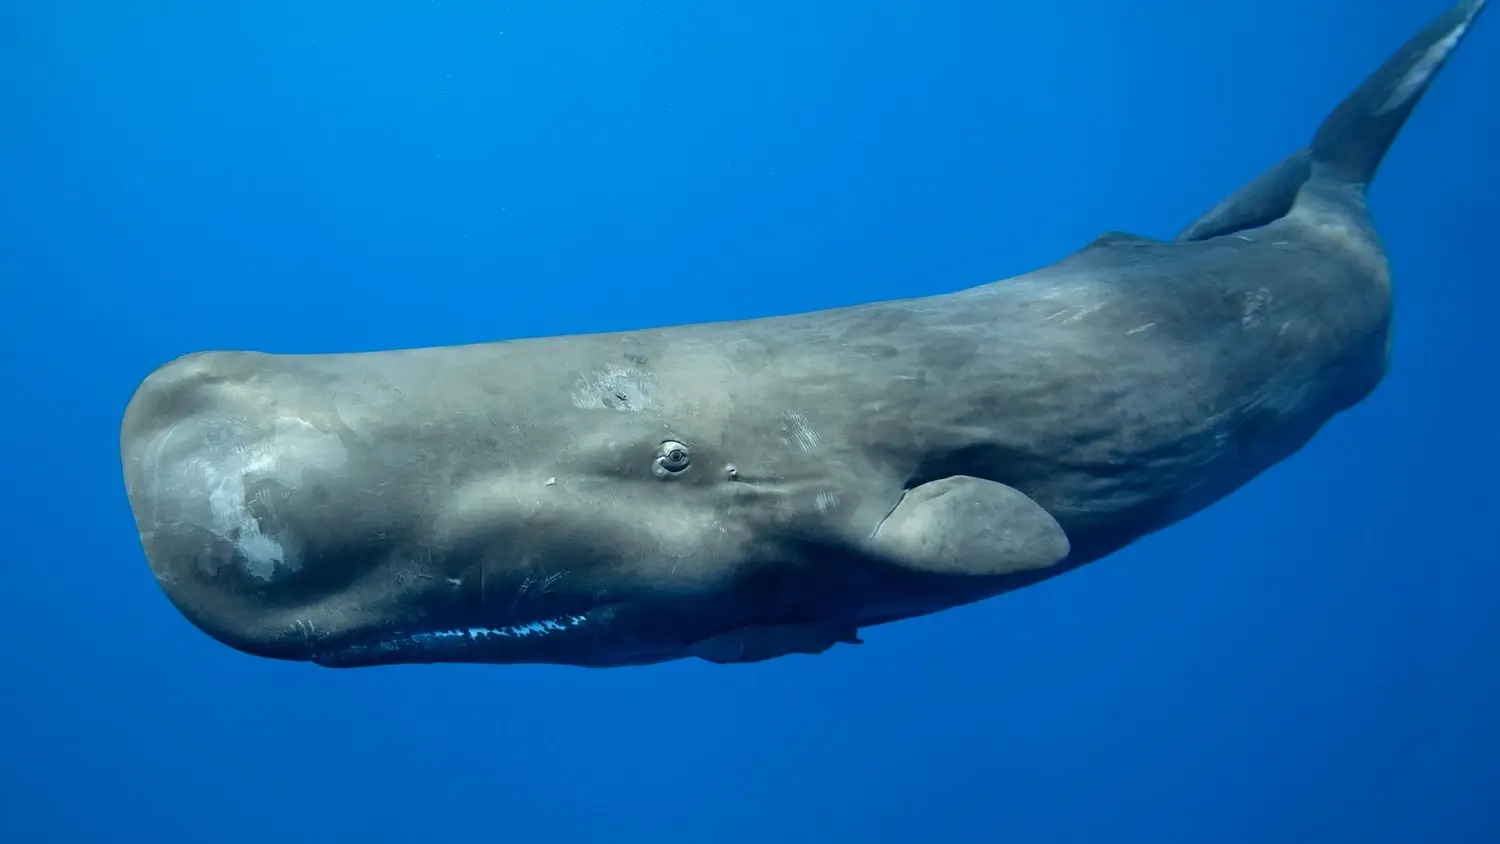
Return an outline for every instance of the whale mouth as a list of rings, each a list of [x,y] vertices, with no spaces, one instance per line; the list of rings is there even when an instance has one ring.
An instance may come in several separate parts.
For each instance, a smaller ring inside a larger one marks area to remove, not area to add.
[[[600,606],[582,613],[571,613],[509,625],[451,627],[412,631],[389,631],[314,654],[311,661],[321,666],[346,668],[393,664],[453,662],[516,662],[518,647],[566,638],[598,626],[610,613],[608,606]]]

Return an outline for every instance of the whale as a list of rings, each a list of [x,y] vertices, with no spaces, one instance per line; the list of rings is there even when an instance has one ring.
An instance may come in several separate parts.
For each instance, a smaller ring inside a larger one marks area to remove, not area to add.
[[[740,665],[858,645],[864,630],[1001,596],[1087,566],[1206,509],[1299,451],[1334,418],[1355,408],[1381,384],[1392,362],[1393,276],[1368,208],[1369,185],[1412,112],[1482,13],[1487,0],[1459,0],[1409,39],[1328,114],[1306,142],[1168,239],[1109,231],[1046,267],[953,292],[773,317],[438,347],[302,354],[220,349],[185,354],[146,374],[125,406],[119,437],[124,486],[145,560],[169,604],[199,632],[244,655],[338,668],[447,663],[625,667],[689,659]]]

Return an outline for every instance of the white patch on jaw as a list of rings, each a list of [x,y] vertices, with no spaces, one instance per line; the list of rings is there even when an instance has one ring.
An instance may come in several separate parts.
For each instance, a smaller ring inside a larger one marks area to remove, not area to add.
[[[269,438],[262,438],[236,422],[197,420],[174,426],[153,443],[144,460],[154,480],[147,486],[160,522],[162,505],[177,505],[176,518],[213,533],[238,548],[247,574],[268,581],[281,566],[297,567],[282,540],[263,532],[247,505],[247,489],[259,480],[271,480],[288,489],[300,488],[307,469],[335,470],[347,463],[347,452],[337,435],[322,432],[301,418],[285,416],[278,418]],[[184,458],[163,460],[168,443],[183,428],[198,428],[199,441]]]
[[[789,411],[781,413],[782,429],[779,438],[782,445],[790,447],[794,446],[805,452],[809,452],[819,447],[821,443],[821,437],[810,425],[806,418],[799,413]]]
[[[1382,114],[1403,107],[1431,78],[1441,64],[1456,47],[1468,29],[1469,23],[1465,22],[1443,39],[1430,47],[1395,86],[1376,113]]]
[[[536,637],[564,631],[581,626],[587,621],[587,617],[580,615],[568,615],[549,619],[499,627],[473,627],[416,634],[410,637],[413,642],[420,643],[447,640],[457,640],[480,642],[491,639],[512,639]]]
[[[623,412],[640,412],[657,406],[656,385],[650,373],[627,366],[610,366],[580,378],[575,382],[572,398],[573,405],[581,409],[612,410]]]

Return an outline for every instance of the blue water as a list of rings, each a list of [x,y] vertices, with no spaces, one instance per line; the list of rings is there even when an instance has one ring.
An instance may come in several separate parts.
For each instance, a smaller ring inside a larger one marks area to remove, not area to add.
[[[866,645],[732,669],[694,661],[637,669],[447,666],[335,671],[245,657],[200,635],[166,603],[143,559],[119,478],[117,428],[130,392],[155,366],[190,350],[353,351],[740,318],[950,291],[1053,262],[1109,228],[1165,237],[1304,140],[1331,106],[1441,7],[1444,0],[926,2],[621,0],[216,0],[0,0],[0,442],[4,536],[0,557],[0,842],[27,842],[929,842],[1500,842],[1500,555],[1496,551],[1497,228],[1500,224],[1500,21],[1482,20],[1392,150],[1372,195],[1400,288],[1395,370],[1372,399],[1330,425],[1307,449],[1210,511],[1077,573],[979,605],[865,632]]]

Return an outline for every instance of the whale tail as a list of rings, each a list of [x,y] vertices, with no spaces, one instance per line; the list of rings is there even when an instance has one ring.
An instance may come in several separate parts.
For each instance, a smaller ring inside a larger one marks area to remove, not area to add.
[[[1326,117],[1308,146],[1283,159],[1185,228],[1175,239],[1182,241],[1204,240],[1268,224],[1288,214],[1304,184],[1315,177],[1346,185],[1366,187],[1373,179],[1383,159],[1419,101],[1487,5],[1488,0],[1460,0],[1404,44]]]

